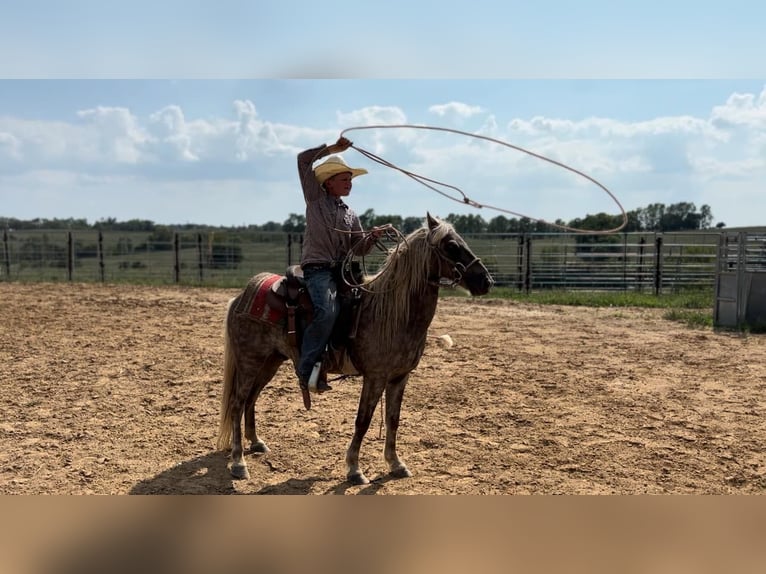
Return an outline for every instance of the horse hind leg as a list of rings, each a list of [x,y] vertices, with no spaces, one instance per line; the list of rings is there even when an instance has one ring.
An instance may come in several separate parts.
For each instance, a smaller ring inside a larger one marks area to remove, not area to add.
[[[249,479],[249,473],[244,457],[241,424],[246,405],[249,405],[252,398],[252,407],[247,409],[252,415],[246,413],[246,432],[256,450],[260,452],[268,452],[268,447],[256,435],[254,405],[260,392],[273,377],[282,361],[278,356],[270,356],[257,363],[239,364],[235,375],[237,379],[237,392],[232,398],[230,418],[232,431],[231,450],[231,463],[230,472],[235,479]],[[251,419],[251,426],[247,419]]]
[[[280,357],[273,357],[267,359],[262,368],[259,372],[255,383],[252,387],[247,399],[244,410],[245,428],[245,438],[251,442],[250,452],[264,454],[270,452],[268,446],[257,436],[256,429],[255,406],[257,400],[261,392],[271,380],[284,360]]]
[[[230,410],[231,438],[231,457],[232,463],[229,471],[234,479],[249,479],[249,472],[243,457],[242,436],[241,424],[244,401],[241,395],[232,397],[233,403]],[[234,376],[239,377],[239,373]]]
[[[400,412],[404,391],[409,374],[407,374],[389,382],[386,387],[385,413],[386,429],[386,434],[384,452],[384,457],[389,466],[390,474],[396,478],[405,478],[413,476],[411,472],[398,456],[396,449],[396,442],[397,434],[400,418]]]

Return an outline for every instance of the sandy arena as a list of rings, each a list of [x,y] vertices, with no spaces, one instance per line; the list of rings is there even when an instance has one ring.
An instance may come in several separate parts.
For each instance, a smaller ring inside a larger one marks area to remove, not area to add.
[[[227,470],[228,454],[215,450],[221,380],[222,326],[227,301],[238,290],[67,284],[0,283],[0,488],[2,494],[526,494],[761,494],[766,488],[764,397],[766,390],[766,338],[694,329],[662,319],[662,311],[639,309],[600,309],[522,304],[490,299],[441,299],[430,333],[451,335],[455,344],[450,350],[431,342],[406,389],[397,451],[415,476],[396,480],[387,476],[378,411],[360,453],[361,467],[373,483],[356,488],[345,482],[344,452],[351,437],[361,380],[338,381],[333,391],[315,398],[313,410],[305,412],[291,366],[284,365],[257,403],[258,431],[272,453],[247,456],[251,479],[233,482]]]

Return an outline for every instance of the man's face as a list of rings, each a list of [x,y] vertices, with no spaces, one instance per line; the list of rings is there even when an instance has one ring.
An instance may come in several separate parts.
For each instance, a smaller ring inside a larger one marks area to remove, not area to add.
[[[323,185],[329,194],[335,197],[339,197],[348,196],[352,187],[352,178],[350,172],[344,172],[335,175],[327,179]]]

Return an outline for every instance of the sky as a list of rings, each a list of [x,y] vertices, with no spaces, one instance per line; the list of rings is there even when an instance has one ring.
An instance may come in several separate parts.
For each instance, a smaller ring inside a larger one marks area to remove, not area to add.
[[[3,218],[146,219],[165,224],[249,225],[283,220],[304,210],[295,159],[298,151],[347,136],[356,146],[412,172],[454,186],[484,208],[466,205],[452,188],[441,188],[449,198],[351,149],[343,155],[348,164],[370,171],[355,180],[349,203],[357,211],[408,216],[477,214],[485,218],[521,215],[553,221],[683,201],[710,206],[715,221],[731,226],[766,225],[766,60],[760,24],[766,20],[765,3],[734,0],[726,3],[668,2],[617,3],[598,0],[538,4],[526,2],[419,3],[390,0],[386,3],[218,1],[113,2],[29,0],[0,6],[0,226]],[[519,151],[518,146],[558,162],[587,177]],[[372,125],[417,127],[361,129]]]

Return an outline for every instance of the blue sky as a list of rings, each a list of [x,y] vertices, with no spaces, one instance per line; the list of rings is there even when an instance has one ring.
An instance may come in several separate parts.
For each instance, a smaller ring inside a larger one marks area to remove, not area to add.
[[[295,167],[295,153],[306,147],[334,141],[343,129],[372,124],[420,124],[481,134],[546,155],[587,173],[609,188],[627,209],[684,200],[711,206],[715,220],[733,226],[766,225],[766,61],[761,28],[766,12],[762,3],[735,1],[708,6],[686,1],[625,3],[590,0],[544,4],[477,1],[455,5],[393,0],[386,3],[336,2],[102,2],[26,2],[0,8],[0,102],[0,217],[149,219],[161,223],[199,223],[227,225],[281,221],[303,208]],[[617,213],[616,205],[595,185],[503,146],[468,137],[415,130],[353,131],[350,137],[359,146],[425,176],[459,186],[474,200],[535,217],[565,220],[601,211]],[[356,180],[350,201],[355,210],[415,216],[475,213],[350,150],[344,159],[371,172]],[[502,213],[480,210],[486,220]]]

